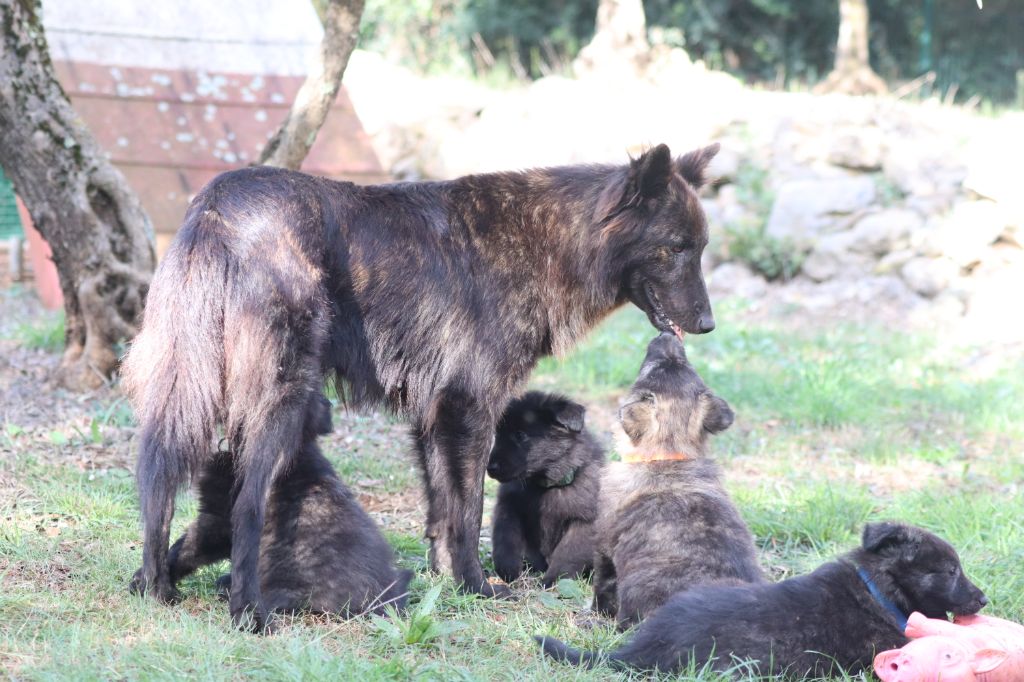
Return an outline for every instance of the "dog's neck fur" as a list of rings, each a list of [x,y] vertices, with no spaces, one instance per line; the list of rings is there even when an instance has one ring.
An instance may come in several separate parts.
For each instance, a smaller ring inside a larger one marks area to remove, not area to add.
[[[911,600],[892,575],[881,567],[879,558],[875,555],[862,549],[857,549],[845,556],[843,561],[855,571],[859,568],[864,571],[877,588],[879,592],[906,615],[916,610]],[[868,591],[867,584],[863,588]]]
[[[697,459],[699,455],[684,451],[657,451],[649,452],[634,451],[624,453],[620,456],[623,463],[642,463],[664,461],[691,461]]]
[[[457,206],[472,225],[478,222],[473,219],[498,206],[501,216],[490,231],[478,235],[487,258],[499,264],[508,258],[516,258],[520,268],[524,257],[539,264],[544,276],[536,281],[534,293],[540,302],[546,341],[552,355],[563,356],[574,347],[578,340],[606,316],[625,302],[624,286],[626,276],[622,264],[615,264],[615,255],[622,252],[621,237],[601,212],[608,204],[607,194],[621,184],[624,190],[628,174],[628,166],[583,165],[518,172],[470,176],[452,182],[460,196]],[[515,243],[514,232],[520,229],[530,237],[530,243]],[[603,232],[600,239],[592,238],[597,231]],[[596,272],[605,276],[596,279]]]

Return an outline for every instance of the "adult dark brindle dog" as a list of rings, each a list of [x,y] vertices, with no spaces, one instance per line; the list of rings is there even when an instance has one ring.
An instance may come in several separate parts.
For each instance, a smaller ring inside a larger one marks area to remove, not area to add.
[[[275,476],[300,452],[306,404],[322,390],[325,375],[335,374],[341,395],[352,404],[384,404],[409,418],[430,507],[426,526],[433,568],[450,574],[469,591],[501,596],[508,588],[487,584],[478,557],[483,481],[496,421],[511,395],[519,390],[540,356],[566,352],[605,315],[629,300],[645,311],[654,327],[679,334],[711,332],[714,321],[700,265],[708,228],[696,193],[717,144],[674,159],[663,144],[623,166],[590,165],[468,176],[452,181],[358,186],[273,168],[249,168],[220,175],[198,194],[152,282],[144,324],[124,363],[124,377],[142,427],[137,477],[144,527],[143,567],[130,588],[169,602],[175,595],[165,566],[175,492],[206,465],[217,428],[222,426],[235,462],[230,610],[235,623],[261,630],[268,620],[256,574],[266,498]]]

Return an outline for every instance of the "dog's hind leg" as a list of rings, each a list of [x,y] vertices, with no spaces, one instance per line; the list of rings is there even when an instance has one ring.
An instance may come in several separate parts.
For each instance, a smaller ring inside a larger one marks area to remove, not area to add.
[[[421,460],[429,507],[426,534],[431,542],[430,558],[433,570],[451,575],[466,591],[490,596],[507,597],[512,593],[507,587],[486,582],[479,558],[479,541],[483,504],[484,475],[494,436],[494,419],[480,403],[466,392],[447,387],[436,394],[428,413],[415,430],[415,441]]]
[[[615,567],[611,558],[597,550],[594,559],[595,563],[594,568],[593,585],[594,597],[592,606],[593,610],[605,616],[614,618],[617,614],[618,609],[617,590],[617,576]]]
[[[593,525],[576,523],[571,525],[549,557],[548,566],[543,578],[543,587],[551,587],[561,577],[577,578],[586,576],[591,572],[594,560],[593,539]]]
[[[159,440],[150,429],[143,434],[142,445],[137,466],[137,478],[144,529],[143,564],[130,581],[129,590],[133,593],[150,595],[166,603],[176,602],[179,597],[171,582],[167,565],[168,546],[170,534],[170,525],[173,518],[176,491],[186,481],[187,473],[181,460],[162,446]]]

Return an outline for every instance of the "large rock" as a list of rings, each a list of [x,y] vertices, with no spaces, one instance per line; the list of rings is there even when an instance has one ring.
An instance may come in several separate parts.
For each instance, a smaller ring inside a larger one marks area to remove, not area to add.
[[[820,238],[801,266],[801,271],[810,278],[819,282],[836,278],[846,279],[859,277],[872,271],[873,260],[866,256],[851,249],[854,235],[848,231],[838,233],[826,235]]]
[[[964,164],[935,146],[930,137],[918,138],[911,137],[893,141],[888,148],[883,163],[883,171],[886,178],[905,194],[923,196],[942,194],[959,189],[968,171]]]
[[[948,257],[961,266],[967,266],[980,260],[988,247],[999,238],[1007,224],[1007,216],[997,203],[986,200],[957,202],[946,216],[934,216],[921,228],[914,231],[911,236],[911,246],[923,254]]]
[[[834,165],[861,171],[875,171],[881,169],[885,150],[885,138],[883,132],[877,127],[871,126],[863,127],[846,127],[839,130],[832,139],[827,156],[827,160]]]
[[[753,272],[750,268],[743,264],[734,262],[728,262],[717,266],[711,273],[709,280],[709,289],[716,294],[729,294],[745,298],[758,298],[764,295],[767,290],[767,282],[763,277]]]
[[[923,220],[917,212],[906,209],[890,208],[866,216],[856,223],[851,232],[850,248],[859,252],[881,256],[895,250],[904,248],[908,245],[911,233],[923,226]]]
[[[865,209],[874,202],[876,194],[875,184],[869,176],[855,176],[838,178],[806,180],[795,180],[784,183],[778,190],[766,227],[766,233],[773,238],[791,241],[798,249],[806,250],[812,247],[820,235],[840,229],[846,224],[842,217]]]
[[[942,257],[935,258],[922,256],[912,259],[902,266],[901,275],[910,288],[922,295],[928,297],[933,297],[948,287],[957,276],[960,268],[950,259]]]

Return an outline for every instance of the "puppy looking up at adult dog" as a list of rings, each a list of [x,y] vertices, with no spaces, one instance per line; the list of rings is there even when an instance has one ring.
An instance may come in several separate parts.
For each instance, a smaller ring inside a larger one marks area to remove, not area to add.
[[[493,515],[492,545],[495,570],[503,580],[510,582],[521,575],[525,564],[534,571],[543,572],[543,585],[548,588],[560,577],[581,577],[592,572],[595,546],[594,535],[601,471],[606,457],[596,438],[585,428],[585,407],[562,396],[532,391],[510,402],[499,423],[487,470],[491,477],[501,482]]]
[[[746,583],[763,581],[751,533],[722,486],[720,468],[704,455],[708,437],[729,428],[735,418],[727,402],[710,391],[688,362],[681,339],[664,332],[650,342],[640,373],[620,411],[621,425],[630,442],[623,449],[623,461],[608,464],[603,475],[594,580],[594,610],[616,618],[621,629],[636,624],[676,592],[704,584],[719,582]]]
[[[883,522],[866,524],[860,547],[808,574],[778,582],[741,585],[708,585],[678,593],[640,625],[631,641],[606,657],[610,665],[671,673],[693,664],[724,672],[747,660],[759,674],[786,675],[793,678],[826,676],[842,670],[851,676],[871,667],[875,653],[904,646],[909,641],[904,632],[907,616],[915,611],[931,618],[946,618],[948,611],[960,616],[976,613],[988,602],[984,594],[965,576],[957,553],[948,543],[924,529],[898,523]],[[554,639],[537,638],[546,653],[555,659],[591,667],[601,659],[597,653],[577,651]]]

